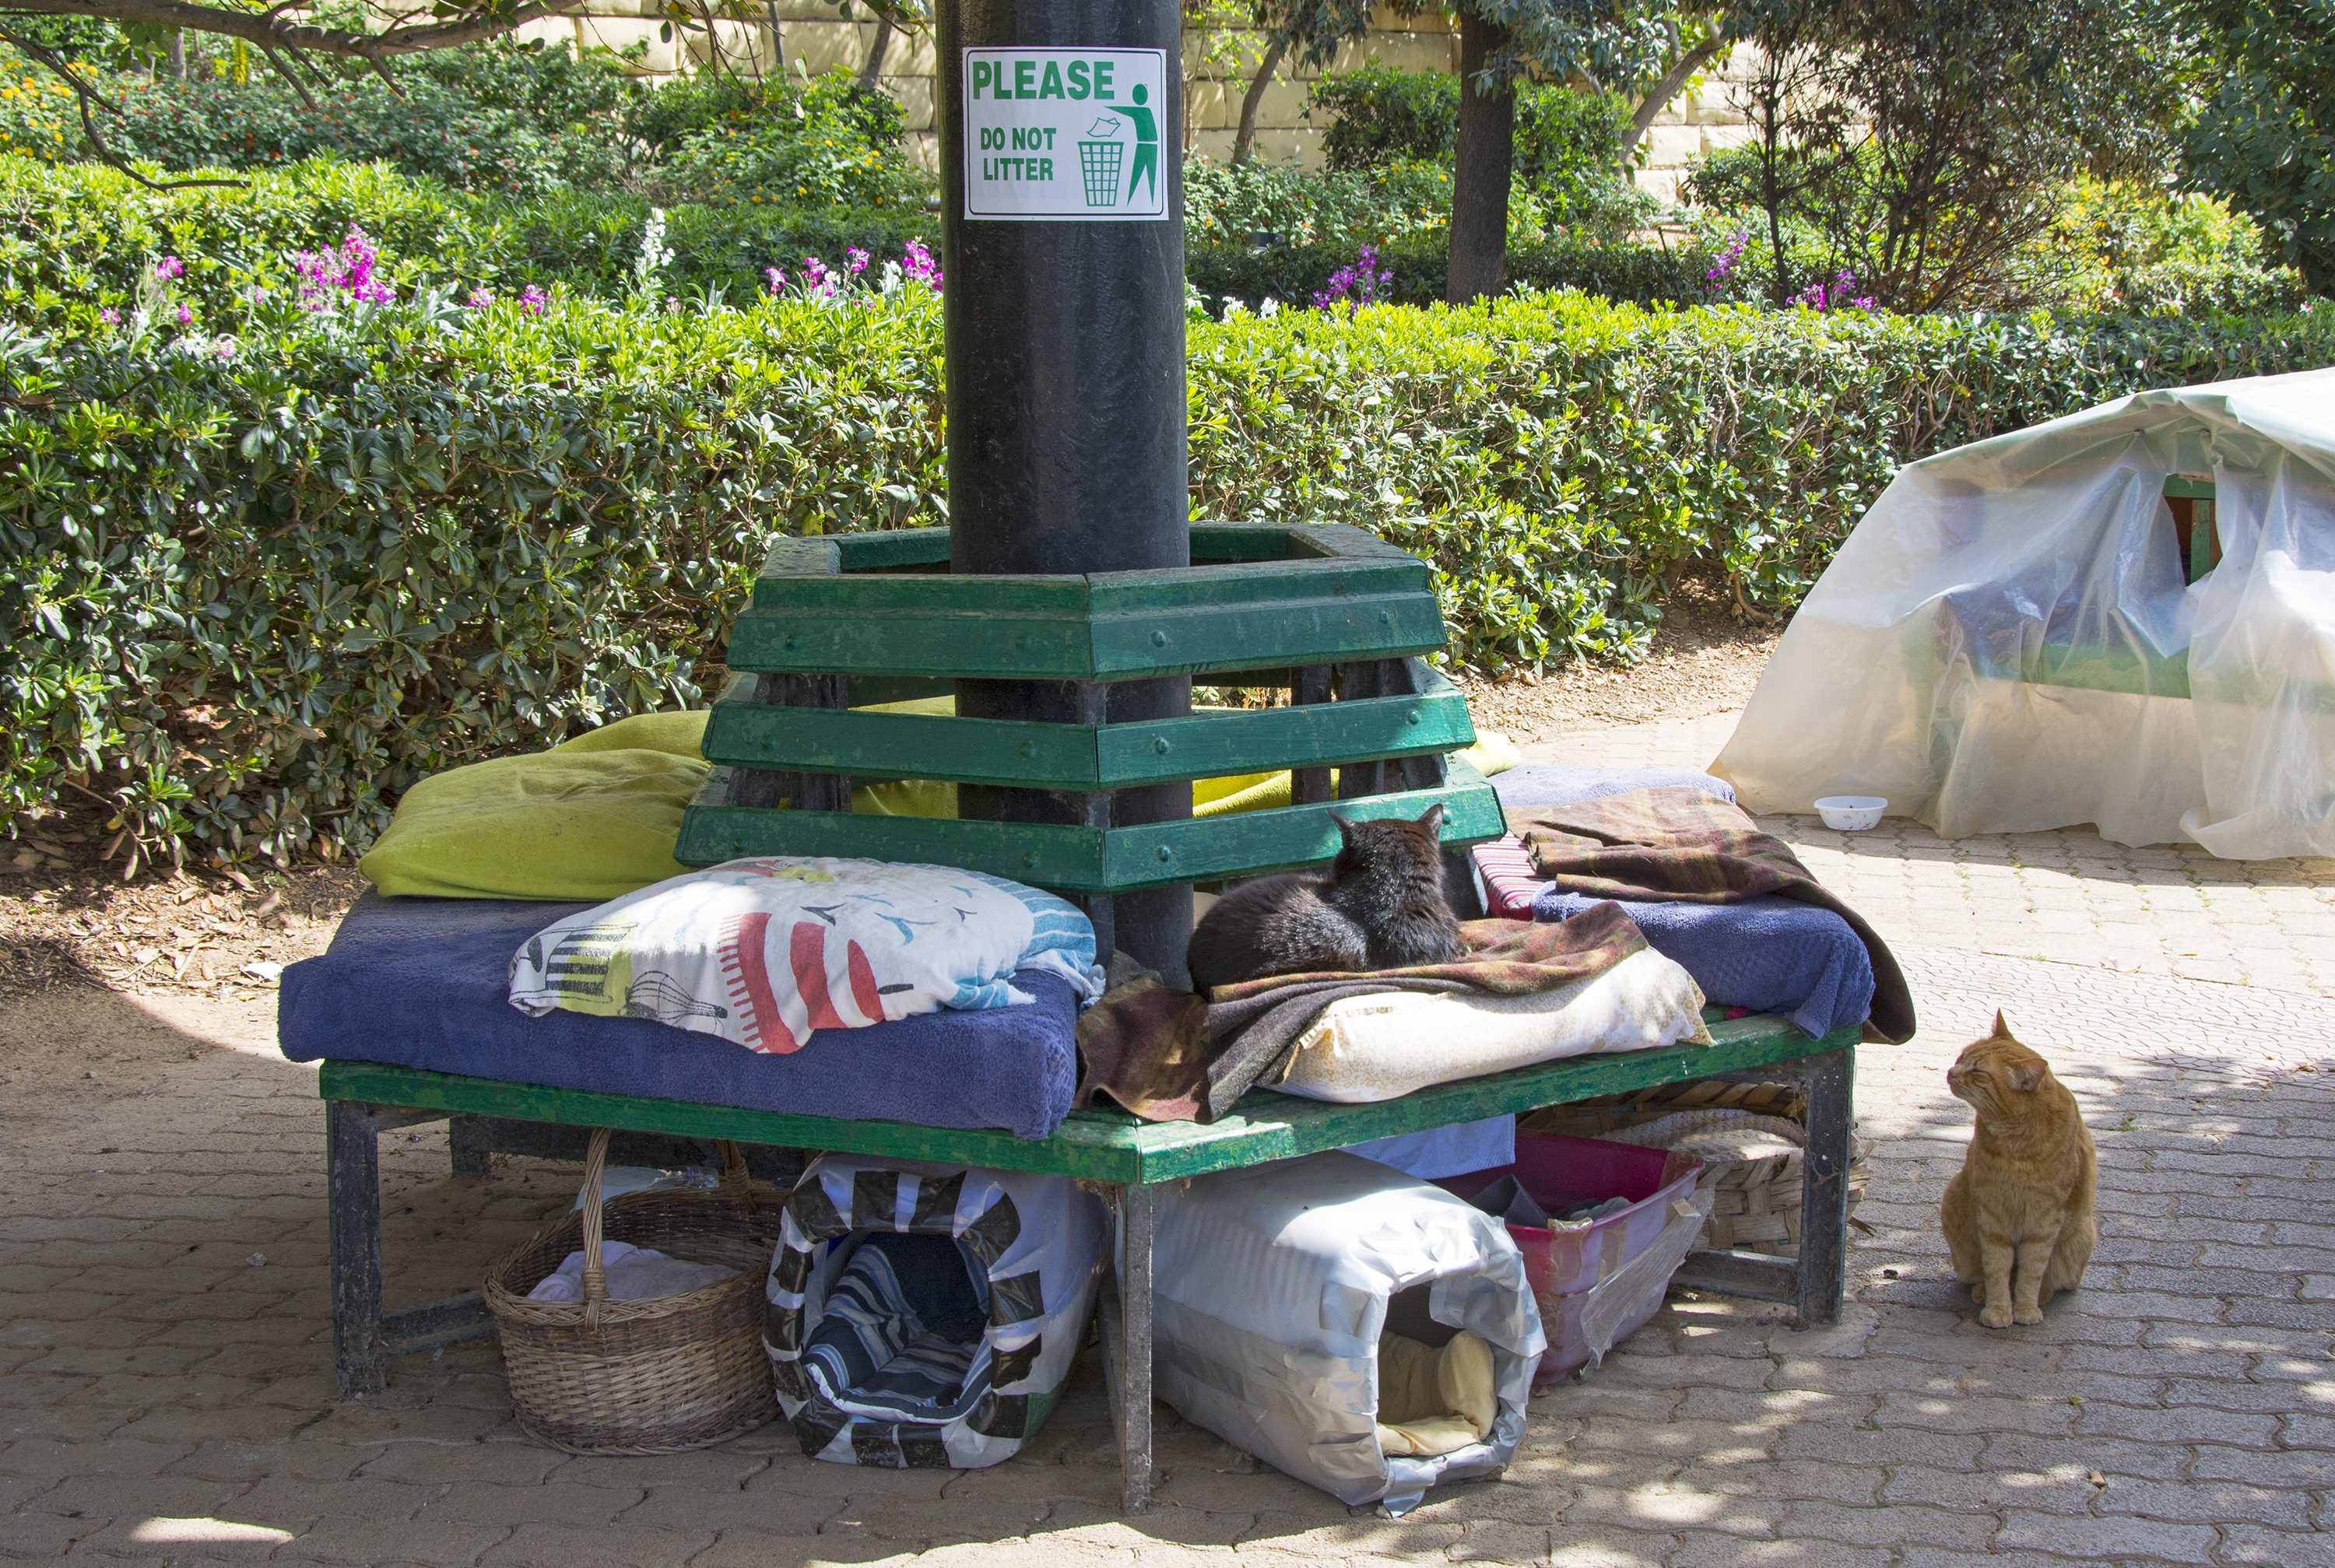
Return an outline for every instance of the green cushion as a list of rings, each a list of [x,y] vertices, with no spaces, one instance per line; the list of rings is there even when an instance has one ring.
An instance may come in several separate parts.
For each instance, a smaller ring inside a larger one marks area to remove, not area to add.
[[[672,857],[684,810],[711,769],[703,760],[646,746],[596,749],[574,742],[549,751],[493,760],[425,779],[406,792],[387,831],[359,864],[361,873],[387,895],[606,901],[689,870]],[[694,718],[702,727],[703,714],[644,717]]]

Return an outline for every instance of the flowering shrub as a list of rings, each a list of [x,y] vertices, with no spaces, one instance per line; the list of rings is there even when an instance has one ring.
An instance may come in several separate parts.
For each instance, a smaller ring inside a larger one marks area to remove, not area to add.
[[[1845,268],[1835,273],[1829,287],[1821,280],[1810,284],[1807,287],[1786,301],[1788,305],[1822,311],[1831,308],[1848,307],[1869,311],[1876,307],[1875,300],[1870,295],[1854,295],[1856,281],[1853,274]]]
[[[791,285],[786,270],[773,266],[764,271],[769,294],[828,305],[870,304],[897,294],[913,283],[935,295],[942,291],[943,278],[939,265],[921,241],[909,241],[899,262],[887,262],[871,286],[865,276],[873,257],[867,249],[848,247],[842,269],[830,268],[818,255],[805,254]]]
[[[338,250],[320,253],[300,251],[294,257],[301,307],[313,313],[335,309],[344,299],[362,304],[383,304],[397,297],[392,286],[375,275],[378,250],[357,225],[352,223]]]
[[[1357,261],[1331,274],[1323,289],[1313,294],[1312,303],[1315,310],[1331,310],[1343,305],[1350,315],[1366,305],[1382,303],[1389,299],[1394,274],[1379,270],[1379,257],[1375,247],[1367,244],[1361,247]]]

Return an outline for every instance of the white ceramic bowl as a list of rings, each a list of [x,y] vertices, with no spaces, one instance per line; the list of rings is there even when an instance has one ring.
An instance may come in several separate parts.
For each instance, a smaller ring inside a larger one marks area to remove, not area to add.
[[[1814,803],[1825,824],[1836,830],[1855,831],[1868,829],[1879,824],[1887,804],[1886,799],[1857,796],[1837,796],[1820,799]]]

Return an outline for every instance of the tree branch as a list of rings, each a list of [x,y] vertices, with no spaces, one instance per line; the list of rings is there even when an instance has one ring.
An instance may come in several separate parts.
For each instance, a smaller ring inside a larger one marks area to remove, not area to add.
[[[204,187],[242,189],[246,182],[229,179],[191,179],[158,182],[146,179],[109,147],[97,129],[92,111],[92,103],[121,118],[123,111],[78,77],[60,54],[0,26],[0,38],[60,78],[74,92],[80,115],[90,147],[101,160],[147,189],[161,191]]]
[[[1623,166],[1627,169],[1637,146],[1655,119],[1682,88],[1684,82],[1732,41],[1716,31],[1681,59],[1676,65],[1649,89],[1633,116],[1632,122],[1622,140],[1620,150]]]
[[[66,15],[183,29],[372,62],[490,39],[537,19],[557,14],[566,0],[528,0],[499,16],[482,12],[468,18],[421,26],[393,25],[380,33],[355,32],[284,21],[279,7],[266,13],[229,10],[176,0],[0,0],[0,15]]]

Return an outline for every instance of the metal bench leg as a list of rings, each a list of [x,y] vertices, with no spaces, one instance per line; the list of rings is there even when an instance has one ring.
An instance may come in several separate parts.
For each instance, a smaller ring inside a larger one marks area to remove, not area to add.
[[[1802,1078],[1807,1099],[1802,1221],[1797,1274],[1799,1325],[1803,1328],[1826,1327],[1837,1322],[1844,1293],[1847,1186],[1853,1114],[1854,1050],[1843,1050],[1806,1060]]]
[[[385,1387],[387,1353],[381,1333],[383,1287],[377,1136],[379,1126],[370,1106],[352,1100],[330,1100],[327,1105],[328,1227],[334,1354],[339,1392],[344,1398],[378,1392]]]
[[[1118,1187],[1116,1196],[1124,1258],[1101,1302],[1101,1332],[1111,1415],[1122,1457],[1124,1513],[1138,1515],[1150,1511],[1152,1485],[1151,1272],[1155,1193],[1149,1186],[1129,1184]]]

